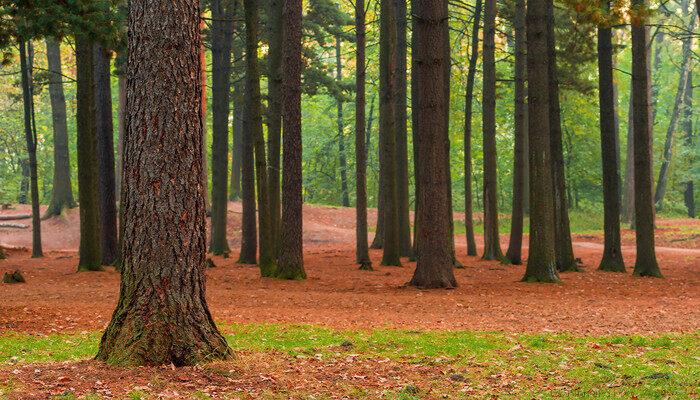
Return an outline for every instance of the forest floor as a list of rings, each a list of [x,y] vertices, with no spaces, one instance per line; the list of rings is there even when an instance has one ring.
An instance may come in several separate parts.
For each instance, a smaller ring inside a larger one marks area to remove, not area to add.
[[[634,278],[631,274],[634,257],[634,233],[623,231],[623,251],[629,271],[623,275],[596,271],[602,252],[602,233],[589,231],[574,235],[574,251],[582,262],[582,272],[562,274],[563,285],[521,284],[524,267],[504,265],[465,256],[464,238],[457,237],[457,256],[466,267],[455,271],[460,287],[454,290],[423,291],[405,287],[415,265],[406,261],[403,267],[379,267],[381,252],[372,250],[375,272],[358,271],[354,261],[354,209],[306,205],[304,226],[306,281],[287,282],[260,278],[256,267],[235,264],[240,238],[240,203],[229,204],[231,258],[213,257],[216,267],[207,270],[207,296],[212,314],[237,350],[238,359],[229,364],[185,370],[155,369],[123,370],[88,361],[116,303],[120,278],[115,271],[76,273],[79,234],[77,209],[42,223],[45,258],[30,259],[31,229],[0,229],[0,245],[9,249],[9,258],[0,262],[0,272],[21,269],[28,283],[0,286],[0,398],[43,398],[62,393],[71,398],[93,394],[99,398],[228,398],[417,398],[452,398],[528,396],[551,384],[555,398],[577,393],[596,398],[602,393],[623,398],[676,394],[680,398],[697,398],[700,369],[700,220],[658,220],[657,255],[665,279]],[[29,208],[18,206],[0,215],[26,213]],[[643,370],[621,371],[638,361]],[[507,246],[507,233],[501,236],[504,251]],[[432,348],[444,341],[455,346]],[[241,346],[240,338],[256,338]],[[426,346],[410,346],[417,341]]]

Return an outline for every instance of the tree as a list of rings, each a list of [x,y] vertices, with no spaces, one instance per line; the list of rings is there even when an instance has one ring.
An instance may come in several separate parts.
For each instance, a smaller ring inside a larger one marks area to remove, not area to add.
[[[648,49],[646,43],[646,11],[645,0],[632,0],[633,13],[632,24],[632,67],[633,93],[634,165],[634,174],[636,241],[637,258],[635,264],[634,275],[643,276],[661,277],[655,253],[654,234],[654,209],[652,193],[652,160],[650,151],[652,146],[651,131],[649,121],[651,117],[649,107],[649,89],[650,81],[648,73]]]
[[[559,88],[554,27],[555,22],[553,10],[553,2],[549,1],[547,5],[548,30],[547,34],[549,57],[548,69],[549,77],[549,109],[550,117],[549,130],[550,134],[552,173],[553,184],[554,208],[555,247],[558,271],[575,271],[579,269],[573,253],[566,195],[566,188],[565,171],[562,142],[561,111],[559,96]]]
[[[355,0],[356,57],[356,79],[355,134],[356,182],[356,260],[362,270],[373,270],[368,250],[367,203],[367,185],[366,181],[367,153],[365,145],[365,115],[366,91],[365,87],[366,75],[365,57],[366,47],[366,31],[365,20],[366,12],[364,0]]]
[[[515,42],[515,132],[512,206],[510,240],[506,256],[510,263],[517,265],[522,264],[522,247],[523,225],[525,206],[525,193],[528,189],[526,182],[527,151],[528,147],[527,140],[528,136],[527,129],[527,98],[526,75],[527,64],[526,41],[526,0],[516,0],[514,16]]]
[[[396,96],[396,42],[397,38],[396,27],[396,8],[393,0],[381,0],[380,7],[380,129],[380,184],[383,188],[383,210],[384,228],[382,265],[388,265],[401,266],[400,255],[397,180],[396,122],[395,114]]]
[[[44,216],[46,218],[59,215],[67,208],[74,208],[76,204],[72,192],[70,170],[70,161],[68,139],[68,132],[66,112],[66,102],[63,87],[63,79],[60,49],[60,41],[54,38],[49,37],[45,39],[49,74],[49,91],[51,106],[53,137],[53,155],[54,165],[52,185],[52,197]]]
[[[301,123],[302,17],[302,0],[283,0],[283,14],[282,18],[284,51],[283,56],[283,147],[283,200],[280,248],[276,277],[286,279],[305,279],[306,275],[303,266],[303,246],[302,213],[303,200],[302,193],[302,156]]]
[[[101,44],[96,42],[93,47],[94,75],[94,83],[95,111],[97,152],[98,168],[99,172],[98,176],[99,228],[100,246],[103,265],[113,265],[118,257],[117,211],[116,204],[115,162],[114,157],[112,102],[111,87],[111,67],[109,50]]]
[[[448,41],[447,30],[447,0],[418,0],[413,3],[414,24],[413,71],[413,81],[421,91],[422,95],[415,99],[414,120],[418,123],[414,124],[417,154],[420,161],[416,163],[417,194],[417,219],[416,252],[417,262],[416,269],[410,284],[422,288],[453,288],[458,286],[453,272],[454,258],[451,231],[448,178],[449,172],[447,160],[448,127],[446,124],[445,111],[450,101],[445,97],[446,92],[441,89],[450,78],[445,64],[450,62],[444,49]]]
[[[604,250],[599,270],[618,272],[624,272],[625,268],[621,250],[620,217],[619,161],[617,129],[616,125],[615,110],[617,106],[614,91],[613,64],[613,49],[610,22],[606,21],[598,26],[598,59],[599,81],[599,100],[602,162],[604,206]],[[610,0],[604,0],[603,6],[608,13],[610,9]]]
[[[528,0],[526,16],[528,56],[527,61],[528,91],[528,122],[530,181],[530,229],[529,252],[526,271],[522,281],[529,282],[559,282],[554,245],[554,201],[551,172],[550,120],[549,105],[550,88],[548,64],[553,61],[549,56],[547,26],[549,22],[546,10],[553,0]]]
[[[473,19],[470,54],[468,69],[465,102],[464,152],[465,154],[464,164],[465,184],[465,222],[467,246],[467,254],[471,256],[476,256],[477,254],[474,231],[472,189],[472,109],[474,85],[478,56],[479,30],[482,11],[482,0],[476,0]]]
[[[496,88],[495,47],[496,15],[497,9],[496,0],[486,0],[484,12],[483,66],[483,141],[484,163],[483,184],[484,218],[484,253],[482,258],[486,260],[500,260],[504,258],[500,247],[498,223],[497,188],[496,137]]]
[[[280,157],[282,126],[282,73],[281,67],[283,55],[282,17],[284,0],[269,0],[267,13],[269,34],[268,75],[268,107],[267,111],[268,153],[268,180],[271,224],[273,241],[277,242],[280,230],[280,196]]]
[[[409,197],[407,115],[407,19],[406,0],[395,0],[397,41],[396,46],[396,101],[395,110],[396,126],[397,198],[399,234],[399,250],[401,256],[408,257],[412,255]]]
[[[77,89],[76,95],[77,101],[77,149],[79,201],[80,207],[80,222],[79,271],[97,271],[102,269],[102,264],[99,217],[98,179],[99,169],[97,155],[97,147],[95,85],[94,71],[95,67],[93,43],[86,33],[78,33],[75,38]]]
[[[694,140],[693,127],[693,84],[692,73],[690,73],[687,80],[686,89],[684,99],[684,118],[685,144],[688,149],[693,149]],[[696,213],[694,195],[694,183],[692,178],[685,183],[684,198],[684,202],[687,209],[688,218],[696,218]],[[691,162],[694,161],[691,154]]]
[[[28,155],[28,162],[30,175],[31,197],[32,219],[32,258],[43,257],[41,237],[41,229],[40,208],[38,188],[37,153],[37,144],[38,144],[34,111],[33,70],[33,52],[31,43],[20,37],[19,41],[21,70],[21,80],[23,99],[24,121],[24,127],[26,143]]]
[[[234,25],[234,33],[235,37],[232,44],[233,66],[234,75],[236,78],[233,83],[233,129],[232,152],[232,162],[231,179],[229,195],[229,200],[236,200],[241,199],[242,193],[241,185],[242,175],[243,142],[244,130],[244,119],[245,101],[243,73],[241,70],[241,66],[243,58],[243,40],[242,36],[243,28],[243,24],[241,16],[242,8],[242,0],[234,0],[234,19],[240,23]]]
[[[204,199],[202,158],[203,125],[201,81],[199,14],[198,2],[193,0],[131,0],[129,14],[129,40],[127,78],[128,103],[124,166],[124,259],[119,302],[101,341],[97,359],[113,364],[127,366],[172,364],[176,366],[191,365],[208,360],[229,358],[231,351],[213,321],[205,300],[206,209]]]
[[[212,0],[211,4],[212,12],[212,27],[211,32],[212,54],[212,177],[210,252],[216,255],[222,255],[230,252],[226,234],[228,201],[227,197],[228,181],[229,102],[231,67],[231,52],[233,29],[233,21],[235,4],[233,0]]]
[[[339,90],[336,100],[337,102],[337,117],[338,139],[339,161],[341,184],[341,203],[343,207],[349,207],[350,205],[347,174],[347,160],[345,148],[344,127],[343,104],[343,93]],[[335,48],[336,62],[336,77],[339,87],[342,85],[342,70],[341,47],[342,41],[340,36],[336,34],[336,44]]]

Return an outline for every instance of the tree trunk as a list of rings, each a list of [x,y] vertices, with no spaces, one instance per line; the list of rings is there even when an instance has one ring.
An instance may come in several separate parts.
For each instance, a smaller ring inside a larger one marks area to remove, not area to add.
[[[621,250],[620,219],[619,172],[618,145],[615,112],[617,105],[615,101],[613,69],[613,56],[612,35],[610,26],[600,25],[598,29],[598,59],[599,81],[599,98],[601,142],[604,206],[604,250],[599,270],[618,272],[624,272],[625,268]],[[603,4],[606,10],[609,11],[610,5],[610,0],[606,0]]]
[[[691,166],[693,163],[694,159],[692,154],[694,141],[693,127],[693,123],[692,119],[693,115],[693,94],[692,73],[689,73],[687,81],[684,102],[684,117],[685,145],[690,151]],[[696,212],[694,196],[694,182],[692,177],[685,183],[684,198],[684,202],[687,209],[688,218],[696,218]]]
[[[672,111],[670,117],[669,125],[667,130],[662,159],[654,200],[657,212],[661,210],[664,197],[667,185],[669,169],[672,157],[674,134],[681,115],[681,107],[683,103],[686,90],[686,84],[688,79],[690,68],[690,61],[692,38],[689,36],[683,39],[682,54],[682,58],[677,90]],[[692,33],[695,23],[695,15],[692,15],[687,31]]]
[[[548,1],[547,12],[548,22],[548,41],[549,61],[548,65],[549,79],[549,91],[550,133],[551,153],[554,205],[555,247],[558,271],[578,271],[578,265],[573,253],[566,195],[566,184],[562,142],[561,113],[559,95],[554,26],[553,3]]]
[[[458,286],[453,272],[454,258],[454,251],[450,233],[451,227],[448,178],[450,172],[446,160],[449,156],[447,142],[449,141],[445,115],[449,102],[443,90],[450,78],[445,64],[450,62],[446,57],[445,47],[448,40],[447,20],[447,0],[424,0],[413,3],[414,22],[413,81],[418,84],[422,95],[417,99],[414,120],[417,155],[420,160],[416,165],[417,179],[417,204],[417,233],[416,237],[417,249],[416,253],[417,261],[416,269],[410,284],[422,288],[453,288]]]
[[[199,56],[201,72],[201,81],[200,83],[202,87],[201,92],[202,99],[201,104],[201,109],[203,117],[202,122],[203,128],[202,155],[202,165],[204,173],[203,178],[203,185],[205,189],[205,208],[208,214],[210,209],[209,192],[208,168],[207,145],[207,90],[207,82],[206,69],[207,65],[206,56],[206,50],[203,39],[202,41],[201,39]],[[206,27],[206,24],[203,17],[204,9],[206,3],[204,1],[200,1],[200,24],[199,22],[200,35],[202,35]]]
[[[382,185],[381,166],[380,164],[380,172],[379,183],[377,191],[377,223],[373,240],[370,247],[372,249],[382,249],[384,244],[384,229],[385,225],[384,218],[384,195],[385,190]],[[380,136],[380,141],[378,151],[378,156],[380,163],[383,158],[381,144],[381,134]]]
[[[356,0],[355,7],[356,49],[356,78],[355,135],[356,181],[356,260],[362,270],[373,270],[368,250],[367,197],[366,174],[367,154],[365,144],[365,114],[366,92],[365,86],[366,76],[365,56],[366,46],[366,31],[365,18],[366,14],[364,0]]]
[[[78,271],[96,271],[101,270],[102,259],[100,244],[98,181],[99,168],[97,154],[97,147],[95,85],[95,65],[93,43],[86,35],[76,35],[75,40],[77,87],[77,110],[76,114],[77,126],[77,154],[80,215],[80,242]]]
[[[114,161],[113,127],[111,83],[110,53],[101,45],[95,42],[93,55],[94,65],[95,98],[97,150],[98,167],[99,171],[98,178],[98,194],[100,227],[99,231],[102,260],[102,265],[113,265],[118,257],[118,246],[115,171]]]
[[[125,133],[126,94],[126,80],[122,72],[118,76],[118,99],[119,103],[118,106],[118,138],[117,149],[116,172],[116,189],[117,197],[121,202],[121,192],[123,149],[123,140]]]
[[[481,259],[488,260],[500,260],[504,259],[500,246],[499,237],[497,195],[496,131],[496,80],[495,57],[495,24],[497,8],[495,0],[486,0],[484,14],[483,71],[483,146],[484,160],[483,187],[484,209],[484,253]]]
[[[268,66],[268,107],[267,112],[269,164],[268,169],[268,179],[271,225],[272,230],[273,244],[279,243],[281,210],[280,205],[280,157],[282,126],[282,73],[281,66],[283,54],[282,17],[284,0],[269,0],[268,15],[269,43]]]
[[[465,220],[467,247],[467,255],[476,257],[477,253],[474,231],[473,208],[472,181],[472,117],[474,85],[478,56],[479,30],[482,11],[482,0],[476,0],[473,20],[471,42],[470,56],[468,69],[465,102],[464,152],[465,196]]]
[[[211,2],[212,16],[211,41],[212,45],[212,113],[213,118],[212,135],[212,179],[210,252],[216,255],[222,255],[230,252],[227,238],[227,220],[228,200],[227,196],[228,182],[228,166],[229,120],[230,104],[229,100],[231,68],[231,51],[233,31],[234,0],[214,0]]]
[[[515,40],[515,133],[512,207],[510,239],[506,257],[512,264],[522,265],[522,251],[523,223],[525,207],[525,193],[527,189],[526,181],[527,147],[527,97],[526,74],[527,63],[525,22],[526,8],[525,0],[516,0],[514,18]]]
[[[26,157],[19,160],[19,165],[21,174],[20,189],[19,187],[18,202],[20,204],[28,204],[30,180],[29,161]]]
[[[397,37],[396,50],[396,96],[395,115],[396,121],[397,183],[399,241],[400,255],[409,258],[412,254],[409,197],[408,156],[407,111],[407,19],[406,0],[395,0]]]
[[[74,208],[76,204],[73,196],[71,184],[66,103],[63,87],[63,82],[60,48],[60,42],[53,38],[47,36],[46,47],[49,75],[49,91],[51,106],[54,150],[53,155],[54,165],[51,201],[45,213],[44,218],[61,215],[65,208]]]
[[[523,282],[560,282],[556,267],[556,258],[554,246],[554,212],[551,170],[551,160],[549,100],[550,92],[548,64],[554,60],[549,60],[549,53],[547,28],[549,21],[546,10],[553,0],[528,0],[526,16],[528,56],[527,60],[528,92],[528,121],[530,180],[530,227],[529,254]]]
[[[302,58],[302,0],[284,0],[282,21],[283,31],[283,126],[284,144],[283,159],[283,201],[280,248],[277,273],[277,278],[288,279],[305,279],[306,275],[303,267],[302,168],[301,84]]]
[[[235,80],[233,84],[233,123],[232,160],[231,183],[229,199],[233,201],[242,198],[241,176],[243,153],[243,137],[245,136],[244,123],[244,119],[245,99],[243,73],[241,70],[240,65],[243,59],[243,41],[241,37],[244,30],[240,28],[244,25],[241,20],[242,0],[234,0],[235,4],[234,19],[240,23],[234,25],[236,39],[232,42],[233,66]]]
[[[345,147],[343,106],[342,91],[339,91],[337,98],[337,120],[338,136],[339,158],[339,162],[341,182],[341,203],[343,207],[349,207],[350,205],[347,177],[347,161]],[[340,36],[336,36],[336,44],[335,48],[336,60],[336,80],[339,86],[342,84],[342,71],[341,48],[341,41]]]
[[[626,142],[627,146],[626,153],[624,184],[622,196],[622,220],[627,223],[632,224],[634,219],[634,186],[634,139],[633,116],[633,102],[632,83],[630,86],[630,99],[628,107],[628,126],[626,138]]]
[[[40,208],[38,188],[37,151],[37,136],[34,109],[33,76],[33,51],[31,42],[19,39],[21,70],[21,79],[23,99],[24,121],[24,127],[26,143],[28,154],[28,162],[30,179],[32,218],[32,258],[43,257],[41,235],[41,227]]]
[[[127,366],[171,364],[181,366],[230,357],[231,351],[213,321],[205,298],[206,213],[204,201],[202,155],[203,128],[201,108],[201,67],[198,56],[200,50],[199,11],[198,2],[193,0],[159,0],[155,1],[131,0],[129,14],[129,59],[127,71],[128,123],[124,164],[124,214],[125,218],[124,261],[118,305],[102,338],[97,359],[113,364]]]
[[[652,139],[649,121],[651,117],[649,107],[650,101],[649,94],[650,81],[648,71],[648,55],[646,27],[646,16],[642,12],[633,19],[632,28],[632,59],[633,103],[634,155],[635,206],[636,242],[637,258],[635,263],[634,274],[638,276],[647,276],[662,277],[656,260],[654,238],[654,209],[652,193],[652,160],[650,152],[652,145]],[[645,8],[645,0],[632,0],[632,5],[641,8]]]

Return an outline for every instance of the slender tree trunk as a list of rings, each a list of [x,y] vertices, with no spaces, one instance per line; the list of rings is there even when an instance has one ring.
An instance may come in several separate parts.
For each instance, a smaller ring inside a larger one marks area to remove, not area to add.
[[[549,22],[546,10],[553,0],[528,0],[526,16],[528,56],[527,60],[528,92],[528,121],[530,180],[530,229],[529,252],[526,271],[522,281],[529,282],[559,282],[554,244],[554,201],[551,172],[551,160],[549,100],[550,91],[548,64],[554,61],[549,59],[549,54],[547,26]]]
[[[235,80],[233,84],[233,124],[232,157],[232,166],[229,198],[231,201],[241,199],[242,194],[241,185],[241,174],[243,154],[244,120],[245,99],[243,73],[240,68],[243,58],[243,41],[241,37],[243,31],[243,24],[241,20],[242,0],[234,0],[235,4],[234,19],[239,23],[234,25],[236,39],[232,42],[233,65]]]
[[[600,123],[604,205],[604,250],[599,270],[618,272],[624,272],[625,268],[621,250],[620,219],[619,175],[618,142],[616,125],[615,110],[617,106],[614,91],[612,34],[610,26],[600,25],[598,29],[598,55]],[[605,0],[604,5],[607,12],[610,7],[610,0]]]
[[[400,255],[404,257],[410,257],[412,253],[410,217],[409,196],[408,155],[407,112],[407,12],[406,0],[395,0],[396,10],[396,24],[397,33],[396,56],[396,103],[395,107],[397,158],[397,187],[399,238]]]
[[[385,189],[383,187],[382,183],[381,168],[380,164],[380,172],[379,183],[377,193],[377,223],[375,231],[375,235],[371,244],[370,249],[382,249],[384,244],[384,198],[385,194],[384,193]],[[382,153],[381,144],[380,142],[378,152],[380,163],[382,159]]]
[[[366,45],[365,5],[364,0],[356,0],[355,6],[356,50],[356,78],[355,135],[356,181],[356,260],[362,270],[373,270],[368,250],[367,197],[366,175],[367,153],[365,145],[365,115],[366,91],[365,87],[366,75],[365,57]]]
[[[33,82],[33,51],[31,42],[19,39],[21,70],[21,79],[23,99],[24,119],[24,127],[26,143],[28,155],[28,162],[30,177],[30,187],[32,215],[32,258],[43,257],[41,234],[41,227],[40,208],[38,188],[37,149],[37,136],[34,113]]]
[[[205,189],[205,208],[208,214],[210,210],[209,191],[207,144],[207,82],[206,69],[207,65],[206,56],[206,49],[204,44],[204,40],[201,39],[199,56],[201,72],[202,71],[200,83],[202,87],[201,92],[202,99],[201,103],[203,131],[202,154],[202,164],[204,172],[203,181],[203,185]],[[206,25],[203,15],[206,2],[200,0],[200,24],[199,22],[200,35],[203,35]]]
[[[555,248],[557,261],[557,268],[561,271],[575,271],[579,269],[573,253],[566,195],[566,184],[562,142],[561,112],[559,95],[554,26],[553,3],[548,1],[547,11],[548,25],[548,41],[549,61],[548,65],[549,79],[549,88],[550,136],[554,205]]]
[[[694,165],[694,160],[692,152],[694,148],[693,120],[692,122],[693,114],[693,76],[690,72],[687,81],[684,102],[684,117],[685,145],[690,151],[690,165]],[[692,177],[685,183],[684,198],[684,202],[687,209],[688,218],[696,218],[696,212],[694,194],[694,182]]]
[[[340,91],[337,98],[337,120],[338,136],[339,160],[341,183],[341,203],[343,207],[349,207],[350,205],[347,175],[347,162],[345,146],[344,129],[343,103],[342,94]],[[339,86],[342,82],[341,40],[340,36],[336,36],[336,45],[335,49],[336,53],[336,80]]]
[[[74,208],[76,204],[73,196],[71,184],[66,105],[64,92],[60,48],[60,44],[55,38],[47,37],[46,42],[46,47],[49,75],[49,90],[51,105],[54,151],[53,155],[54,165],[51,201],[45,213],[44,218],[61,215],[65,208]]]
[[[465,158],[464,163],[465,185],[465,220],[467,247],[467,254],[470,256],[476,256],[477,252],[474,231],[473,208],[472,181],[472,121],[474,85],[478,56],[479,30],[482,11],[482,0],[476,0],[473,19],[469,65],[468,67],[465,105],[464,150]]]
[[[495,41],[496,0],[486,0],[484,14],[483,70],[483,142],[484,164],[483,190],[484,204],[484,236],[485,246],[482,258],[486,260],[500,260],[504,258],[500,247],[498,223],[497,188],[496,135],[496,80],[495,57]]]
[[[127,76],[128,109],[126,147],[124,163],[125,214],[124,264],[118,305],[102,338],[97,359],[113,364],[126,366],[171,364],[181,366],[230,357],[231,351],[214,323],[205,298],[206,211],[204,205],[202,154],[203,129],[201,107],[201,65],[198,58],[200,39],[198,2],[193,0],[159,0],[155,1],[131,0],[129,14],[129,58]],[[172,76],[181,77],[173,82]]]
[[[514,17],[515,39],[515,136],[512,209],[510,239],[506,257],[512,264],[518,265],[522,263],[522,255],[523,223],[525,207],[525,194],[528,188],[526,184],[527,144],[527,97],[526,74],[527,65],[526,44],[526,5],[525,0],[516,0]]]
[[[18,204],[28,204],[29,198],[28,200],[29,194],[30,180],[29,161],[26,157],[19,160],[19,165],[21,174],[21,178],[18,199]]]
[[[637,258],[635,263],[634,274],[638,276],[647,276],[662,277],[656,260],[654,238],[654,210],[652,192],[652,160],[650,152],[652,145],[652,139],[649,121],[651,117],[649,108],[650,100],[650,81],[648,71],[648,55],[646,26],[647,18],[642,11],[633,19],[632,28],[632,63],[633,97],[634,161],[636,239]],[[632,0],[632,5],[641,8],[645,8],[645,0]]]
[[[267,127],[269,159],[268,171],[268,180],[271,224],[273,241],[275,245],[279,242],[281,210],[280,205],[280,157],[282,126],[282,76],[283,72],[281,68],[283,54],[282,17],[284,0],[269,0],[268,14],[269,42],[268,67],[268,94]]]
[[[283,191],[282,228],[278,264],[277,277],[284,279],[306,279],[303,263],[302,172],[301,79],[302,61],[302,0],[283,0],[283,13],[282,18],[284,51],[283,56],[283,133],[284,137],[283,166]]]
[[[414,186],[414,196],[415,200],[414,207],[414,214],[412,255],[409,261],[417,261],[418,241],[418,213],[420,197],[420,185],[418,179],[419,157],[417,133],[419,130],[420,118],[417,111],[418,107],[418,101],[421,96],[420,84],[414,72],[418,69],[417,63],[419,59],[415,56],[414,51],[418,45],[416,32],[417,28],[416,18],[411,17],[411,30],[413,33],[411,36],[411,47],[412,51],[411,56],[411,126],[413,158]],[[412,3],[412,12],[415,9]]]
[[[414,129],[418,129],[415,133],[417,156],[421,161],[416,163],[417,181],[417,204],[417,220],[416,251],[417,263],[415,272],[410,284],[422,288],[453,288],[458,286],[453,272],[454,260],[454,250],[451,238],[451,206],[449,202],[449,170],[446,160],[449,156],[447,142],[449,141],[445,115],[449,103],[444,88],[450,78],[445,64],[450,62],[444,50],[448,41],[447,18],[447,0],[421,0],[413,3],[414,25],[414,45],[412,55],[414,59],[413,82],[418,84],[422,94],[416,101]]]
[[[111,70],[110,53],[101,45],[95,42],[93,59],[95,71],[94,76],[95,85],[97,153],[99,174],[98,179],[98,192],[100,229],[99,230],[102,265],[113,265],[118,257],[118,246],[115,171],[114,161],[113,126],[111,84]]]
[[[680,71],[677,90],[666,136],[662,160],[658,178],[654,200],[657,211],[661,210],[663,201],[665,194],[667,185],[669,169],[672,157],[674,135],[678,123],[681,117],[681,108],[683,101],[690,69],[690,60],[692,40],[688,35],[683,41]],[[692,33],[695,23],[695,15],[692,15],[687,31]]]
[[[79,199],[80,211],[80,242],[78,271],[94,271],[101,270],[102,259],[100,244],[98,181],[99,168],[97,154],[96,110],[95,91],[95,65],[93,43],[89,38],[83,35],[76,35],[75,41],[77,86],[76,96],[77,100],[77,151]]]
[[[118,76],[118,91],[119,89],[118,97],[119,101],[118,108],[118,140],[117,149],[116,172],[116,189],[117,197],[121,203],[121,190],[123,158],[123,140],[125,133],[126,94],[126,80],[121,72]],[[121,231],[120,236],[121,238]]]
[[[231,52],[233,30],[234,0],[213,0],[211,4],[212,14],[211,40],[212,44],[212,111],[213,120],[212,133],[212,180],[210,252],[216,255],[226,254],[230,252],[227,238],[227,219],[228,201],[227,197],[228,181],[228,157],[230,100]]]
[[[659,71],[661,66],[663,45],[665,40],[665,33],[663,30],[659,29],[656,34],[654,39],[655,45],[653,61],[651,70],[652,78],[650,85],[651,85],[651,106],[652,112],[651,123],[653,127],[656,120],[659,92],[660,86],[658,81],[659,75]],[[647,45],[651,46],[652,42]]]

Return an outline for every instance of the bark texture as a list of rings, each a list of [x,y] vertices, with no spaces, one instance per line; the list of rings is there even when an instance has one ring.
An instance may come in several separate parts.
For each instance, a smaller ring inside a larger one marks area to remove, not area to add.
[[[411,230],[410,221],[409,194],[408,155],[407,110],[407,11],[406,0],[395,0],[396,10],[397,43],[396,52],[396,104],[395,108],[396,128],[397,192],[398,210],[399,242],[400,254],[403,258],[412,256]]]
[[[694,160],[692,150],[694,149],[693,116],[693,80],[692,73],[690,73],[687,80],[685,96],[684,97],[684,121],[683,121],[685,136],[685,146],[691,151],[690,160],[690,164],[693,165]],[[688,218],[696,218],[696,211],[694,195],[694,182],[692,176],[685,184],[684,197],[684,201],[687,211]]]
[[[343,95],[342,90],[339,90],[337,98],[337,118],[338,140],[338,146],[339,164],[341,183],[341,203],[343,207],[349,207],[350,205],[347,172],[347,161],[344,131]],[[336,44],[335,48],[336,62],[336,79],[339,89],[342,82],[342,61],[341,54],[342,44],[340,36],[336,36]]]
[[[269,52],[268,57],[268,107],[267,112],[268,158],[268,182],[272,236],[276,244],[279,237],[281,212],[280,203],[280,160],[282,125],[282,76],[283,72],[281,69],[283,53],[282,18],[284,0],[269,0],[268,5]]]

